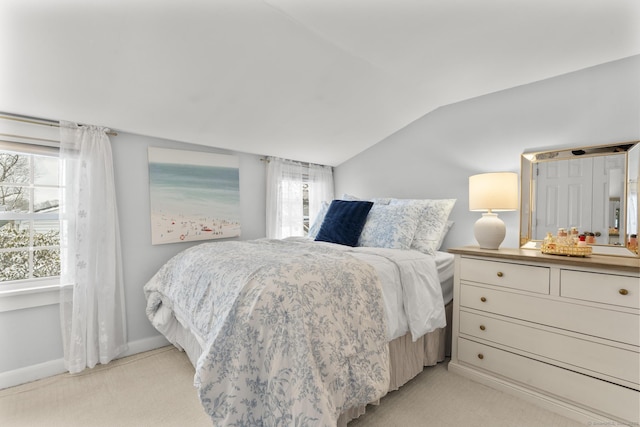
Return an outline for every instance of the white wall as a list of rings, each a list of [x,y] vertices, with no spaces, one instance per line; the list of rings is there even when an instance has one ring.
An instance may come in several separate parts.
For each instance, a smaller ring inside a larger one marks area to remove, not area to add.
[[[640,55],[550,79],[487,95],[437,109],[364,152],[338,166],[334,172],[336,195],[347,193],[366,198],[375,197],[430,198],[457,198],[451,217],[455,224],[444,243],[445,247],[477,244],[473,236],[473,224],[481,214],[468,211],[468,176],[478,173],[500,171],[520,172],[520,154],[527,149],[554,146],[579,146],[636,140],[640,140]],[[517,247],[519,231],[519,212],[499,213],[507,225],[507,235],[502,247]]]
[[[113,151],[118,209],[120,222],[123,259],[128,337],[131,353],[140,351],[166,343],[148,321],[145,315],[145,301],[143,293],[143,286],[163,263],[176,253],[192,245],[203,242],[180,243],[152,246],[150,233],[147,148],[148,146],[238,155],[240,162],[241,241],[265,237],[265,167],[259,156],[228,151],[120,132],[118,136],[111,137]],[[22,378],[32,379],[36,377],[61,371],[63,354],[59,321],[58,304],[37,307],[0,313],[0,384],[14,383]]]
[[[259,156],[225,151],[205,147],[134,135],[122,134],[112,139],[116,180],[116,190],[120,222],[126,294],[128,339],[133,342],[158,334],[145,317],[145,302],[142,288],[163,263],[178,252],[188,247],[203,242],[180,243],[151,246],[151,233],[149,219],[149,205],[147,151],[148,146],[212,152],[237,155],[240,160],[241,240],[246,240],[265,237],[265,190],[265,167]]]

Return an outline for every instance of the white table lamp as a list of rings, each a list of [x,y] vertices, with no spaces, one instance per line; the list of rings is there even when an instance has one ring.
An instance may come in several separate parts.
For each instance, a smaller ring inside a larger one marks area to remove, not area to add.
[[[499,172],[474,175],[469,177],[469,211],[486,211],[474,226],[474,235],[481,248],[488,249],[498,249],[506,234],[506,228],[504,223],[494,211],[513,211],[518,209],[518,174],[511,172]]]

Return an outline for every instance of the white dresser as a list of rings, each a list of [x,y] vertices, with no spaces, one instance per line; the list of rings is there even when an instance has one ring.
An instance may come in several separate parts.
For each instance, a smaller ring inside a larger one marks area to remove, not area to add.
[[[600,256],[581,258],[546,255],[534,250],[507,249],[487,250],[471,247],[448,250],[456,255],[455,270],[452,357],[449,370],[526,399],[569,417],[585,423],[620,423],[638,426],[640,419],[640,259]]]

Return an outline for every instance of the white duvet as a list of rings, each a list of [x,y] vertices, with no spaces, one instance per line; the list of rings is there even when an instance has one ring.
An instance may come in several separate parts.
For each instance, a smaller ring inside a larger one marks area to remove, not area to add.
[[[442,289],[439,276],[434,257],[415,250],[406,250],[364,247],[352,247],[322,242],[316,242],[312,244],[325,245],[349,253],[373,266],[379,276],[382,286],[384,305],[387,318],[388,340],[390,341],[411,332],[414,341],[425,334],[446,326]],[[292,237],[284,240],[303,242],[311,242],[309,238]]]
[[[194,383],[198,389],[201,402],[215,425],[225,426],[282,425],[334,426],[339,414],[348,409],[376,400],[386,393],[389,382],[388,341],[411,330],[414,339],[446,324],[435,259],[414,251],[348,247],[306,240],[264,240],[202,244],[183,251],[167,262],[145,286],[148,316],[154,326],[176,345],[176,330],[185,329],[199,341],[202,352],[197,361]]]

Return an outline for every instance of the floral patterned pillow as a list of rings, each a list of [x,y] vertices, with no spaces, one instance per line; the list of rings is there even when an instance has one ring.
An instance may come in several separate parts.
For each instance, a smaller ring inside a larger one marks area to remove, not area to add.
[[[437,245],[436,250],[438,250],[440,249],[447,234],[454,224],[454,222],[452,221],[448,221],[447,220],[446,225],[442,233],[439,241]]]
[[[423,206],[413,205],[387,205],[375,203],[370,211],[359,241],[358,246],[375,247],[398,249],[410,249],[423,210]]]
[[[392,199],[393,198],[374,198],[370,199],[366,199],[377,204],[388,205]],[[351,195],[347,193],[344,193],[341,198],[341,200],[357,201],[364,200],[356,196]]]
[[[429,254],[434,255],[438,248],[447,230],[447,221],[457,199],[426,199],[422,200],[416,199],[395,199],[390,202],[390,206],[400,205],[421,206],[422,214],[410,248]]]
[[[309,229],[308,233],[308,237],[315,239],[319,231],[321,226],[329,207],[329,202],[323,201],[321,204],[321,208],[313,221]]]

